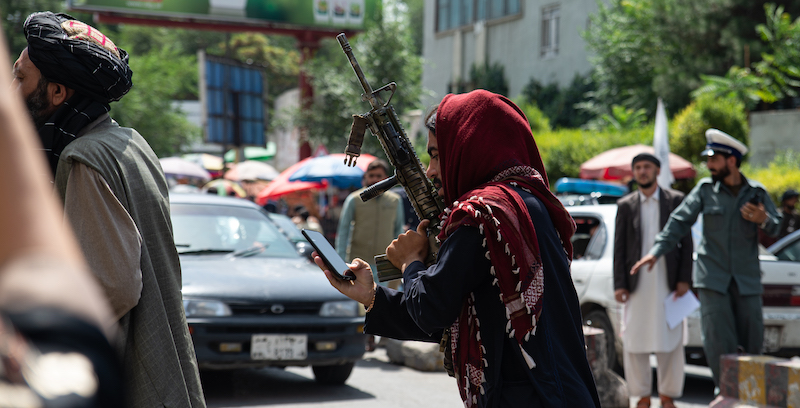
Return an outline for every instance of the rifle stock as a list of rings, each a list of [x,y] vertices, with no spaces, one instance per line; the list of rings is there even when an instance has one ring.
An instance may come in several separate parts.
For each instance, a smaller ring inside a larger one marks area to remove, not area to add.
[[[433,264],[439,245],[435,240],[440,230],[439,217],[444,208],[442,200],[437,194],[404,130],[390,101],[397,88],[396,82],[392,82],[376,90],[372,89],[354,55],[345,34],[339,34],[337,38],[355,73],[364,91],[361,98],[371,104],[371,110],[361,115],[353,115],[354,121],[346,150],[345,164],[354,166],[360,153],[366,127],[379,139],[383,149],[395,172],[393,176],[368,188],[360,194],[362,200],[367,201],[381,194],[397,184],[402,185],[420,221],[427,218],[430,222],[428,232],[429,254],[425,265]],[[403,274],[387,260],[385,255],[375,256],[378,278],[380,282],[401,278]],[[391,91],[386,103],[382,100],[380,92]]]

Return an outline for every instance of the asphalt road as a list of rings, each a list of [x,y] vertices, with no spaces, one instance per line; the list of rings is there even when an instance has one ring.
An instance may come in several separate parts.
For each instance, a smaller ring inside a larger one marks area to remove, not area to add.
[[[209,407],[263,407],[278,408],[282,407],[301,408],[307,407],[346,408],[374,407],[389,408],[429,407],[456,408],[463,407],[454,380],[442,372],[428,373],[389,363],[384,350],[379,350],[365,354],[365,359],[357,364],[346,384],[342,386],[329,386],[316,384],[310,367],[289,367],[284,370],[271,368],[255,370],[240,370],[232,372],[208,372],[202,374],[203,386]],[[688,366],[684,396],[676,402],[679,408],[707,407],[713,398],[713,384],[710,378],[710,371],[704,367]],[[660,407],[657,396],[654,392],[653,407]],[[631,407],[636,403],[632,398]]]

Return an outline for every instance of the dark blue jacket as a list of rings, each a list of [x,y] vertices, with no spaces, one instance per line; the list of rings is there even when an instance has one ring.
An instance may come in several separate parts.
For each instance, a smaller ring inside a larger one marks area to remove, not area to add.
[[[505,309],[499,298],[499,289],[491,284],[490,265],[482,245],[483,235],[474,227],[460,227],[441,245],[437,263],[427,268],[420,262],[411,263],[404,272],[405,292],[399,292],[379,286],[374,307],[367,316],[365,330],[369,333],[398,339],[439,342],[443,329],[451,326],[459,314],[466,296],[474,292],[478,317],[481,323],[481,335],[487,358],[485,393],[478,402],[480,407],[600,407],[593,378],[586,356],[578,298],[571,279],[568,260],[544,205],[531,194],[517,190],[524,199],[536,230],[545,274],[545,285],[543,311],[536,332],[524,346],[537,365],[529,370],[515,339],[509,339],[505,332],[506,320]]]

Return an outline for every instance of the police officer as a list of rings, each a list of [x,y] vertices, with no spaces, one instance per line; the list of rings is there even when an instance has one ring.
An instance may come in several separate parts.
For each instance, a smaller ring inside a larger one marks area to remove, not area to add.
[[[744,144],[720,130],[709,128],[706,132],[707,145],[701,155],[707,157],[707,165],[712,177],[703,178],[671,214],[669,220],[657,237],[653,248],[631,268],[632,275],[645,265],[650,269],[659,257],[673,249],[682,237],[687,234],[699,215],[703,214],[702,238],[697,249],[698,256],[693,281],[701,303],[703,346],[715,385],[719,386],[721,355],[736,352],[739,347],[751,354],[761,354],[763,340],[762,291],[758,254],[758,227],[771,236],[777,235],[781,219],[764,186],[757,181],[746,178],[739,170],[742,158],[749,150]]]

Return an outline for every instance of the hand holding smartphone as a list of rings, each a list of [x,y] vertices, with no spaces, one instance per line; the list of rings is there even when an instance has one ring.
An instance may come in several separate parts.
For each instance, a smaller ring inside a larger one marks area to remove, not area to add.
[[[333,247],[322,234],[317,231],[302,229],[302,233],[313,247],[329,269],[338,279],[345,280],[355,280],[356,278],[345,262],[340,257]]]

